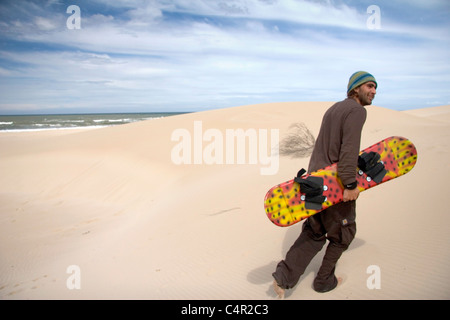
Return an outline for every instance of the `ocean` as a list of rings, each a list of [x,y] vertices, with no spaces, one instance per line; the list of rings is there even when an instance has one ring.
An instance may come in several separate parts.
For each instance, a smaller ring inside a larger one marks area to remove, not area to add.
[[[11,131],[30,131],[51,130],[55,130],[85,128],[94,128],[119,125],[152,119],[156,119],[181,114],[183,113],[170,112],[172,113],[114,113],[92,114],[62,114],[40,115],[0,115],[0,132]]]

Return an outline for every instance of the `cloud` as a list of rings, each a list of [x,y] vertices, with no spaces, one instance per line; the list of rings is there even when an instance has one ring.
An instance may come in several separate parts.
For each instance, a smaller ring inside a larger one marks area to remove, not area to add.
[[[52,21],[52,20],[41,17],[36,17],[34,21],[34,23],[38,28],[38,29],[46,31],[53,30],[58,26]]]
[[[0,82],[0,93],[7,107],[29,105],[49,105],[60,108],[91,107],[98,109],[107,109],[114,106],[129,110],[196,110],[263,102],[305,100],[336,100],[344,97],[346,83],[350,74],[357,70],[366,70],[375,74],[381,85],[376,103],[405,108],[413,102],[417,107],[440,96],[447,101],[449,44],[448,24],[422,24],[405,22],[401,17],[402,9],[393,9],[391,2],[381,3],[381,30],[367,29],[367,5],[354,6],[345,1],[279,1],[273,0],[189,1],[114,1],[99,0],[77,2],[81,10],[81,30],[71,30],[66,27],[67,6],[52,0],[43,5],[32,1],[20,6],[14,0],[0,3],[0,37],[6,45],[0,52],[0,77],[8,80]],[[443,10],[443,2],[436,0],[421,12],[435,12],[436,8]],[[424,89],[424,83],[433,84],[433,89]],[[416,10],[414,4],[407,10]]]

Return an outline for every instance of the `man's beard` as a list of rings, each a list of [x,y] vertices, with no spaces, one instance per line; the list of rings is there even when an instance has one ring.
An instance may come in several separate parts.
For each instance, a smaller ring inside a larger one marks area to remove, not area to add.
[[[368,94],[360,93],[359,92],[358,97],[360,101],[363,105],[371,105],[373,100],[373,97],[372,100]]]

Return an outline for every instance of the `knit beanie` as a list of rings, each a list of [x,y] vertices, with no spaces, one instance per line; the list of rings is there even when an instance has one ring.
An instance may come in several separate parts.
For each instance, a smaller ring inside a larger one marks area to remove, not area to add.
[[[357,72],[356,72],[350,77],[348,85],[347,93],[348,93],[355,88],[367,82],[371,81],[375,83],[375,88],[377,88],[377,83],[373,75],[364,71],[359,71]]]

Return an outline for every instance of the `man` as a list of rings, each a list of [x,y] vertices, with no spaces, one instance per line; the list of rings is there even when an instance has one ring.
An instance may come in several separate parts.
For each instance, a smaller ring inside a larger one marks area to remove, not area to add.
[[[344,185],[343,198],[342,202],[308,218],[303,225],[301,234],[289,250],[285,259],[278,263],[276,270],[273,274],[274,280],[273,287],[279,298],[283,298],[286,289],[294,287],[312,259],[323,247],[327,238],[329,242],[320,268],[312,285],[317,292],[326,292],[335,288],[342,280],[335,277],[335,266],[342,253],[346,250],[354,238],[356,231],[356,222],[355,201],[359,195],[356,179],[356,173],[362,129],[365,122],[367,113],[364,106],[371,104],[376,93],[377,83],[372,75],[363,71],[355,72],[350,78],[347,89],[347,99],[337,103],[328,109],[323,118],[321,126],[308,167],[308,172],[313,172],[337,162],[338,166],[338,175]]]

